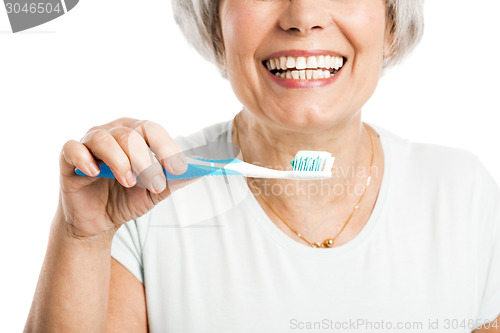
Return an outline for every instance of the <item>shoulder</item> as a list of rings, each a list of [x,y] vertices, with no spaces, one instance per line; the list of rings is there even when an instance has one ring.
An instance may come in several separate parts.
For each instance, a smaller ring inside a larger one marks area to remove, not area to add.
[[[476,155],[465,149],[427,143],[412,142],[380,127],[374,127],[380,135],[385,152],[389,155],[387,159],[395,168],[396,170],[404,173],[408,176],[413,176],[418,177],[422,180],[428,179],[434,181],[449,181],[464,184],[465,181],[470,185],[478,181],[495,182],[490,174]]]
[[[387,185],[387,197],[392,202],[391,209],[397,210],[404,206],[405,211],[424,215],[431,220],[449,221],[456,232],[461,224],[468,233],[471,225],[478,227],[484,236],[498,227],[494,226],[500,222],[500,188],[494,178],[476,155],[464,149],[455,148],[432,144],[411,142],[383,129],[376,128],[381,138],[384,149],[386,164],[384,175]]]
[[[418,202],[422,204],[427,203],[432,206],[448,207],[454,211],[473,211],[477,212],[486,209],[497,209],[500,205],[500,189],[494,178],[476,155],[465,149],[456,148],[433,144],[413,142],[402,138],[382,128],[374,127],[379,134],[384,148],[387,174],[392,192],[403,198]]]

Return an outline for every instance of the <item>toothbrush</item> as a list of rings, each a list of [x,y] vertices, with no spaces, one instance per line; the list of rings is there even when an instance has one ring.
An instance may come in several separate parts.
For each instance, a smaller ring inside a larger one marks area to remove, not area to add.
[[[271,169],[244,162],[236,158],[230,159],[221,159],[213,160],[196,157],[185,156],[188,163],[188,168],[186,172],[180,175],[174,175],[169,173],[163,169],[167,180],[190,179],[205,176],[228,175],[238,175],[247,177],[260,178],[294,179],[297,180],[315,180],[331,178],[332,174],[332,169],[335,158],[328,152],[318,151],[298,151],[294,159],[291,163],[293,170],[289,171]],[[101,171],[97,177],[111,178],[115,178],[109,167],[105,164],[99,165]],[[75,169],[76,175],[87,176],[78,169]]]

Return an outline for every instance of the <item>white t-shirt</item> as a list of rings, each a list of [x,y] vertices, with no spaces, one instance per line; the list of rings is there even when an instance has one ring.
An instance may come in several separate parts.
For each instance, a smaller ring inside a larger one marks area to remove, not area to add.
[[[359,234],[346,244],[328,249],[315,249],[298,242],[283,233],[267,216],[241,176],[218,176],[206,177],[176,192],[144,216],[126,224],[119,229],[113,241],[112,256],[134,274],[145,286],[149,323],[151,332],[332,332],[470,332],[477,327],[496,318],[500,311],[500,189],[476,157],[466,151],[433,145],[412,143],[374,125],[381,139],[385,157],[385,169],[379,196],[371,217]],[[213,142],[231,142],[232,122],[228,121],[211,126],[191,136],[175,139],[183,149]]]

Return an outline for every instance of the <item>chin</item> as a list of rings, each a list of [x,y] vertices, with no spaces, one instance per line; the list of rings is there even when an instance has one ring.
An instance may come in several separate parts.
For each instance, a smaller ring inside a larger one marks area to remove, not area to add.
[[[332,106],[328,107],[324,106],[318,107],[313,107],[304,105],[302,106],[295,105],[288,108],[283,107],[280,112],[275,112],[269,115],[270,118],[278,123],[282,126],[294,131],[307,132],[317,131],[318,130],[327,128],[341,122],[345,121],[346,117],[348,117],[345,112],[338,111],[339,109]]]

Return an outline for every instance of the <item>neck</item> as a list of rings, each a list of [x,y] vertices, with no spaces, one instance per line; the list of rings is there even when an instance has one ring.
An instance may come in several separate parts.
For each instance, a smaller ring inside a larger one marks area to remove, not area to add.
[[[243,110],[236,118],[237,129],[233,131],[233,139],[241,148],[240,158],[250,163],[283,170],[290,169],[289,164],[298,150],[322,150],[331,152],[335,159],[332,178],[326,180],[300,181],[277,179],[247,179],[251,190],[257,198],[262,196],[264,210],[269,214],[277,215],[282,222],[274,220],[280,228],[292,237],[299,237],[296,230],[307,237],[304,241],[310,244],[311,240],[324,239],[324,235],[334,236],[335,244],[339,245],[354,237],[370,216],[380,188],[379,166],[383,170],[382,148],[378,142],[372,145],[372,138],[377,137],[373,129],[363,126],[359,115],[340,125],[332,125],[326,130],[317,130],[312,134],[292,131],[269,124],[258,119],[248,111]],[[370,174],[371,186],[366,186]]]
[[[369,169],[372,150],[370,138],[362,123],[360,113],[346,121],[312,133],[299,132],[290,130],[261,120],[247,110],[243,110],[236,116],[237,124],[237,130],[242,157],[246,162],[274,169],[285,170],[290,169],[290,162],[299,150],[314,150],[331,152],[335,159],[332,178],[321,181],[321,186],[337,187],[339,186],[354,185],[365,182]],[[268,185],[289,183],[297,181],[270,179],[265,181]],[[318,181],[305,182],[318,185]],[[309,198],[312,193],[307,193]],[[237,138],[233,138],[235,143]]]

